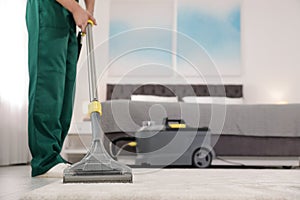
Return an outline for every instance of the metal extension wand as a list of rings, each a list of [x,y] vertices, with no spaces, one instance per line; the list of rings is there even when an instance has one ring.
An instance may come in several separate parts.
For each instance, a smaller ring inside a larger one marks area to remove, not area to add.
[[[97,76],[95,64],[94,46],[93,39],[93,35],[92,28],[94,24],[90,19],[86,28],[87,61],[88,65],[89,91],[90,103],[88,108],[91,120],[92,134],[92,144],[90,149],[83,159],[77,163],[74,164],[70,167],[64,170],[63,183],[70,183],[101,182],[117,182],[132,183],[133,179],[132,170],[127,166],[121,163],[114,160],[110,156],[106,151],[102,142],[102,138],[105,136],[100,126],[100,118],[102,114],[102,110],[101,105],[98,99],[97,84]]]

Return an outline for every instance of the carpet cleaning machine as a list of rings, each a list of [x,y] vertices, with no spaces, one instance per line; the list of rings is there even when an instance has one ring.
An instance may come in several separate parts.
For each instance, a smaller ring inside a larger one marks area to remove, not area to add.
[[[92,132],[92,145],[90,149],[84,158],[79,162],[74,164],[70,167],[64,170],[63,183],[74,183],[113,182],[132,183],[133,179],[132,170],[127,166],[111,158],[111,156],[107,153],[105,149],[102,141],[104,134],[100,126],[100,117],[102,114],[102,110],[101,105],[98,99],[97,86],[94,49],[92,28],[94,24],[90,19],[86,28],[87,59],[88,67],[89,87],[90,103],[88,108],[91,120]]]
[[[153,122],[144,123],[142,128],[135,134],[137,144],[136,149],[137,155],[135,163],[136,165],[153,166],[192,166],[199,168],[205,168],[210,166],[214,155],[211,145],[211,134],[208,127],[194,128],[188,126],[183,119],[173,119],[165,118],[162,124],[156,124]]]
[[[129,152],[135,152],[135,166],[150,167],[175,166],[193,166],[199,168],[206,168],[210,166],[215,155],[212,145],[212,135],[208,127],[201,127],[196,128],[188,126],[183,119],[176,119],[164,118],[161,124],[153,121],[144,121],[143,126],[130,137],[126,136],[115,137],[110,144],[109,151],[112,156],[116,159],[120,156],[122,151],[126,148],[128,152],[124,152],[123,155],[125,155]]]

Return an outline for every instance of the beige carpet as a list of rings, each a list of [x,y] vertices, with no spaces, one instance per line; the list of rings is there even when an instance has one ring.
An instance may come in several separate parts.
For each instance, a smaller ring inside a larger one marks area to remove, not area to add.
[[[300,200],[300,170],[279,170],[225,169],[166,169],[162,170],[146,169],[134,169],[134,184],[64,184],[60,181],[54,183],[30,192],[21,199],[26,200],[97,200],[168,200],[225,200]]]

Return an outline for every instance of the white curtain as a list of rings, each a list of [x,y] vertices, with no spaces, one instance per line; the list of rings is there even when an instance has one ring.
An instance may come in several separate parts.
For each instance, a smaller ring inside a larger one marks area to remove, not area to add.
[[[28,80],[27,53],[27,33],[25,19],[26,0],[0,0],[0,19],[1,23],[0,40],[0,120],[0,165],[8,165],[13,164],[28,163],[30,159],[29,149],[28,148],[27,125],[27,102]]]

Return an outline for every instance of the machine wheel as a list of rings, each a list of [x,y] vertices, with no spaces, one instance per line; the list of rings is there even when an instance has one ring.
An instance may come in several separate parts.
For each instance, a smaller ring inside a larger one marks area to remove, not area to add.
[[[205,148],[199,148],[201,149],[197,149],[193,154],[192,159],[193,166],[199,168],[206,168],[210,166],[212,161],[212,153],[208,150]]]

